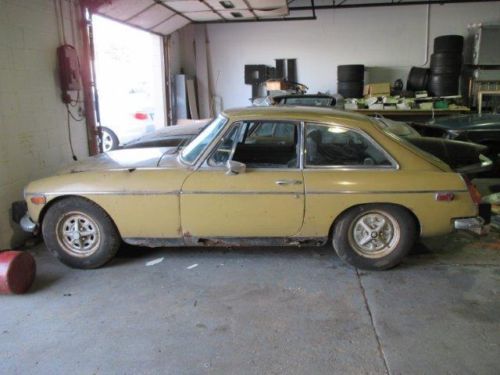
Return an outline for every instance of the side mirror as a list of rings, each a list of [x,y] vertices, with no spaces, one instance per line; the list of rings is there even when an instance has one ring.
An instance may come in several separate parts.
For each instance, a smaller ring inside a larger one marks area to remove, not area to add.
[[[226,164],[227,170],[226,174],[231,175],[235,175],[246,172],[246,165],[243,163],[236,161],[232,160],[228,160]]]

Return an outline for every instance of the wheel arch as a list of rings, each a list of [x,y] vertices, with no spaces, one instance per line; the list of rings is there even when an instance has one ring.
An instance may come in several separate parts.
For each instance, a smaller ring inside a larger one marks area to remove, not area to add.
[[[96,202],[91,199],[78,195],[61,195],[49,201],[42,209],[39,215],[38,224],[39,222],[39,228],[41,232],[45,215],[52,206],[61,201],[74,198],[84,200],[98,207],[108,216],[120,238],[122,237],[120,232],[112,216],[100,205]]]
[[[357,207],[371,205],[383,205],[401,208],[407,212],[413,219],[415,221],[417,232],[420,236],[421,230],[421,226],[420,221],[414,212],[410,209],[403,205],[387,202],[371,202],[369,203],[362,203],[351,206],[346,208],[340,213],[336,216],[334,220],[329,229],[328,237],[331,241],[333,237],[333,232],[336,225],[342,216],[347,212]]]

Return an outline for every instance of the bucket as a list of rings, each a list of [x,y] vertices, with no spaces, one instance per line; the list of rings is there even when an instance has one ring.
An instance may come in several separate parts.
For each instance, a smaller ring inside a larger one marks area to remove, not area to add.
[[[0,252],[0,294],[21,294],[26,292],[32,286],[36,273],[36,264],[34,258],[29,253],[20,251],[13,251],[10,250],[6,251]]]

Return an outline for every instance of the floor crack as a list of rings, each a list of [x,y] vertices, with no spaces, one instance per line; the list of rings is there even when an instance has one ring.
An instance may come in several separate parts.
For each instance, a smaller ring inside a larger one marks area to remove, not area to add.
[[[363,286],[359,272],[359,271],[356,267],[356,274],[357,278],[362,294],[366,310],[367,310],[377,343],[379,353],[381,357],[387,374],[391,375],[386,356],[384,351],[382,345],[379,335],[376,328],[374,320],[367,298],[364,286]]]

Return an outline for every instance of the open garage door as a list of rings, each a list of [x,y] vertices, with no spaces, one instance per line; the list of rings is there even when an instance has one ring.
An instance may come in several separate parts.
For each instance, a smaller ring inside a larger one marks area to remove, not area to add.
[[[165,98],[162,39],[157,35],[128,26],[100,16],[94,15],[92,19],[94,35],[95,67],[99,121],[102,132],[102,151],[109,151],[118,147],[146,134],[165,126]]]

